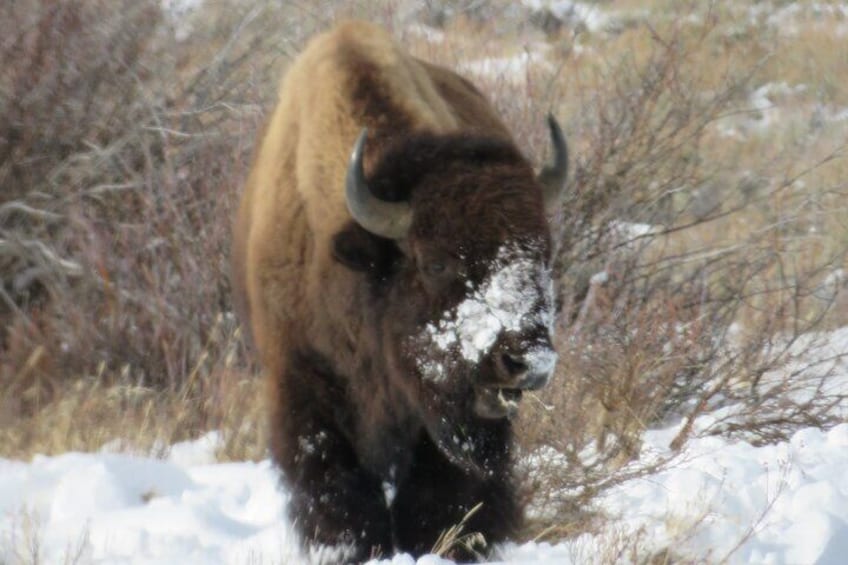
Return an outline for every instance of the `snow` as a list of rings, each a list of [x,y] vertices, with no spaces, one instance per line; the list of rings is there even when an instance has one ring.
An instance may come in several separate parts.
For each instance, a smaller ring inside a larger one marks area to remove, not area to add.
[[[273,562],[297,557],[293,531],[283,517],[287,496],[278,487],[277,473],[268,461],[257,463],[207,463],[214,458],[215,434],[172,447],[172,456],[163,460],[104,451],[99,453],[70,453],[52,457],[38,456],[28,463],[0,459],[0,563],[16,562],[15,555],[26,554],[24,548],[37,542],[44,563],[61,563],[79,545],[83,563],[245,563],[257,556],[274,556]]]
[[[460,71],[472,74],[484,78],[501,79],[514,84],[521,84],[527,80],[528,71],[535,66],[549,72],[554,69],[544,60],[544,52],[548,47],[544,45],[535,44],[527,46],[526,50],[513,56],[495,57],[487,57],[461,63],[457,66]]]
[[[203,5],[203,0],[162,0],[161,4],[164,11],[168,14],[176,19],[199,9]]]
[[[848,4],[830,4],[814,2],[809,4],[803,4],[791,3],[776,9],[772,7],[767,18],[767,23],[787,35],[797,35],[799,30],[799,23],[805,17],[820,20],[840,21],[848,16]]]
[[[607,228],[610,235],[614,237],[615,241],[624,242],[660,233],[662,228],[650,224],[633,222],[629,222],[618,220],[614,220],[608,224]]]
[[[24,541],[24,516],[37,517],[39,543],[45,562],[61,562],[70,548],[82,544],[82,563],[254,563],[300,562],[294,535],[285,516],[286,494],[278,487],[277,476],[269,462],[213,464],[198,462],[208,455],[208,442],[202,439],[179,447],[183,454],[194,449],[198,458],[154,459],[109,453],[75,454],[35,458],[32,462],[0,461],[0,561],[13,561],[14,550]],[[664,470],[649,477],[629,480],[605,493],[594,505],[613,518],[606,531],[553,545],[545,543],[505,544],[496,559],[506,563],[586,563],[616,539],[638,536],[645,551],[671,545],[678,555],[719,560],[728,556],[729,563],[841,563],[848,546],[848,423],[825,431],[811,428],[798,431],[789,441],[760,447],[713,437],[697,438]],[[677,426],[647,432],[643,452],[649,456],[666,455]],[[400,555],[374,563],[398,565],[416,563],[410,556]],[[452,562],[429,555],[418,560],[419,565],[444,565]]]
[[[562,20],[580,22],[591,32],[601,31],[610,23],[611,17],[607,12],[601,10],[597,7],[585,2],[577,2],[569,0],[522,0],[523,4],[532,10],[539,10],[546,9],[550,10],[553,15]]]
[[[739,115],[729,116],[719,120],[718,127],[720,133],[726,137],[743,139],[752,134],[768,134],[771,129],[793,117],[797,118],[800,114],[797,108],[788,108],[786,102],[797,98],[810,89],[804,84],[789,85],[786,81],[766,83],[757,88],[749,95],[745,112]]]
[[[642,544],[659,548],[671,546],[680,554],[690,556],[710,556],[710,560],[721,561],[726,558],[732,563],[804,562],[835,563],[842,561],[824,559],[830,555],[836,556],[848,538],[848,440],[848,423],[827,431],[809,428],[799,431],[788,442],[758,447],[742,442],[732,442],[716,437],[697,438],[691,441],[678,459],[665,470],[644,479],[632,480],[608,491],[597,503],[606,512],[617,517],[616,527],[627,535],[645,532]],[[646,432],[644,450],[654,456],[668,454],[668,445],[677,428]]]
[[[198,11],[205,0],[161,0],[161,4],[166,20],[173,26],[175,37],[178,41],[183,41],[189,37],[193,29],[190,16]]]
[[[518,332],[541,325],[553,333],[553,285],[550,270],[538,261],[534,246],[531,242],[526,248],[509,244],[499,250],[489,275],[478,288],[468,288],[469,296],[455,307],[444,312],[438,322],[428,324],[414,341],[431,344],[444,353],[457,349],[466,363],[475,364],[486,355],[503,332]],[[556,355],[546,344],[535,348],[531,347],[525,360],[536,373],[549,373],[556,361]],[[421,362],[419,368],[425,378],[438,382],[445,378],[444,365],[428,357]]]
[[[603,285],[607,283],[609,279],[609,274],[605,271],[600,271],[590,276],[590,285]]]
[[[750,107],[754,110],[760,111],[763,115],[761,122],[761,127],[768,127],[771,123],[777,119],[776,108],[773,100],[777,98],[787,98],[804,92],[808,89],[806,84],[798,84],[793,86],[783,81],[774,83],[767,83],[757,88],[750,96]]]
[[[438,29],[419,23],[414,23],[405,28],[406,32],[424,39],[431,43],[437,44],[443,42],[445,38],[445,33]]]

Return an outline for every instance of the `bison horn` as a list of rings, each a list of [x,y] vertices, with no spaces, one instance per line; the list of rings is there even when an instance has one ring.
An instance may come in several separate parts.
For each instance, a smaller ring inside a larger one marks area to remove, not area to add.
[[[406,203],[397,203],[384,201],[374,196],[366,182],[363,169],[363,159],[364,147],[367,135],[367,128],[364,128],[355,142],[351,155],[346,177],[346,201],[349,212],[355,221],[366,230],[377,235],[392,239],[400,239],[406,235],[411,224],[412,214],[410,206]]]
[[[551,113],[547,118],[553,149],[553,161],[542,169],[537,178],[543,188],[544,202],[546,210],[550,213],[556,211],[560,204],[561,196],[567,176],[568,168],[568,155],[567,146],[561,128]]]

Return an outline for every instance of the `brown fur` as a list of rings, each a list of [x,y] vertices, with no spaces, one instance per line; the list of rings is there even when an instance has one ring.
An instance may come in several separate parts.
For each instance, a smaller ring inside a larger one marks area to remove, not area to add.
[[[480,283],[500,245],[509,239],[539,241],[539,261],[546,261],[549,243],[540,190],[532,172],[488,102],[472,84],[448,70],[410,57],[383,31],[365,22],[347,22],[312,40],[287,73],[280,90],[279,101],[264,132],[243,195],[234,230],[233,274],[237,308],[248,329],[265,371],[271,400],[271,452],[292,492],[291,517],[309,546],[348,544],[347,560],[362,560],[374,553],[402,550],[420,553],[428,551],[442,530],[458,522],[476,503],[484,503],[469,525],[493,543],[515,534],[521,519],[510,470],[511,429],[508,419],[485,420],[472,415],[473,387],[487,370],[488,358],[471,374],[458,371],[444,384],[423,383],[411,362],[409,338],[415,329],[461,301],[468,285]],[[344,178],[356,134],[369,127],[364,166],[373,192],[385,200],[408,201],[415,213],[409,237],[397,242],[370,234],[350,219],[344,200]],[[448,263],[449,276],[422,276],[422,268],[436,260]],[[398,494],[391,506],[384,501],[383,482],[394,482]],[[457,449],[457,433],[468,438],[472,449]]]

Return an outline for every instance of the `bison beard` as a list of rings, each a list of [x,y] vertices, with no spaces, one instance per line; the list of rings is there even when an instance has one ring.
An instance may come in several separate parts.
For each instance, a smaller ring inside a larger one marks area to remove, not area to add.
[[[553,293],[549,269],[550,237],[544,208],[557,205],[566,170],[565,144],[556,121],[550,120],[555,162],[536,176],[483,96],[465,78],[407,55],[385,32],[363,22],[348,22],[314,39],[290,68],[280,90],[280,99],[258,147],[234,228],[233,279],[236,306],[263,365],[269,387],[272,454],[291,492],[290,516],[313,560],[324,562],[355,562],[399,550],[419,555],[430,551],[442,532],[479,507],[466,522],[465,532],[481,533],[485,543],[453,549],[453,558],[471,559],[520,531],[522,514],[512,470],[512,417],[523,392],[546,385],[557,361],[552,347]]]

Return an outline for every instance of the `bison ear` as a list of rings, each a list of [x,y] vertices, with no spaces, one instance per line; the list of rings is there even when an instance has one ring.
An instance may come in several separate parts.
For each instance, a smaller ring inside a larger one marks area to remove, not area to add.
[[[333,256],[339,262],[354,271],[374,271],[383,267],[389,258],[390,252],[386,247],[388,242],[373,235],[354,222],[350,222],[347,226],[336,234],[333,239]]]

